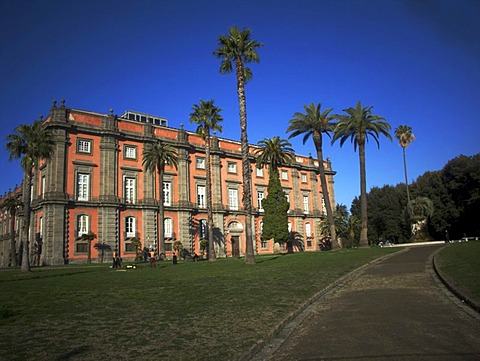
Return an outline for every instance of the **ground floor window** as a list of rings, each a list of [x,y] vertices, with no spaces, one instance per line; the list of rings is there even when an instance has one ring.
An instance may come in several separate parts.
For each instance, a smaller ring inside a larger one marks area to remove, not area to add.
[[[261,239],[261,249],[268,249],[268,240]]]
[[[88,242],[83,242],[79,240],[75,242],[75,254],[87,254],[88,252]]]

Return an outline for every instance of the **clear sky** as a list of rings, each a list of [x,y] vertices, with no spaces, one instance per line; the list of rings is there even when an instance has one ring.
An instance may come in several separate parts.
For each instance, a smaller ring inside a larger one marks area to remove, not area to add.
[[[129,109],[167,117],[172,128],[183,124],[187,130],[194,130],[188,119],[193,105],[201,100],[215,99],[215,104],[223,109],[223,138],[239,140],[240,134],[235,75],[219,75],[220,60],[213,58],[219,34],[226,34],[230,25],[251,28],[253,38],[265,45],[258,50],[262,62],[251,66],[254,76],[246,88],[249,142],[253,144],[264,138],[277,135],[287,138],[286,129],[294,112],[303,111],[303,105],[311,102],[322,103],[322,107],[333,107],[336,114],[360,101],[365,105],[372,105],[374,114],[384,116],[394,129],[401,124],[412,126],[416,139],[407,150],[409,181],[413,180],[426,171],[439,170],[451,159],[461,154],[472,155],[480,152],[480,122],[478,118],[480,95],[480,3],[476,0],[431,1],[371,0],[277,0],[257,1],[206,0],[134,1],[76,0],[0,0],[0,143],[0,194],[20,183],[22,175],[18,162],[9,162],[4,140],[17,125],[31,123],[41,114],[47,116],[53,99],[66,99],[66,107],[107,113],[111,107],[119,115]],[[379,149],[373,140],[366,148],[367,188],[387,184],[395,185],[404,181],[401,147],[383,137]],[[359,194],[359,174],[358,155],[349,141],[341,148],[326,138],[323,153],[330,158],[335,172],[336,201],[350,207],[352,199]],[[303,145],[300,137],[291,141],[297,153],[316,156],[312,140]]]

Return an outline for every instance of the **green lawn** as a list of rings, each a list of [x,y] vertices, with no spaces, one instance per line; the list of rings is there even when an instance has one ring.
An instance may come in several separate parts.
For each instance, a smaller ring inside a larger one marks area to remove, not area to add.
[[[480,241],[465,242],[450,244],[439,252],[435,257],[436,265],[444,278],[464,295],[480,306]]]
[[[258,341],[264,339],[275,326],[310,297],[337,279],[365,263],[399,249],[385,248],[369,248],[331,252],[305,253],[257,257],[257,265],[246,266],[241,259],[220,259],[216,262],[184,262],[174,265],[169,262],[159,262],[154,270],[143,264],[132,270],[113,270],[107,265],[95,265],[34,268],[33,272],[26,274],[16,270],[0,270],[0,360],[155,360],[234,360]]]

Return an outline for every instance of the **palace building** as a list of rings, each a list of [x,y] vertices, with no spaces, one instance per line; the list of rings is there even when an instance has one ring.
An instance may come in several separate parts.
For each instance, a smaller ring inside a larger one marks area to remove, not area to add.
[[[131,244],[132,238],[138,238],[147,249],[157,249],[159,236],[159,205],[158,174],[142,167],[142,153],[145,147],[155,143],[159,139],[175,147],[178,155],[178,168],[166,166],[163,187],[165,250],[167,255],[172,252],[174,241],[180,241],[189,252],[201,253],[200,240],[206,238],[207,226],[205,141],[194,132],[168,126],[165,118],[127,110],[122,116],[92,112],[69,108],[62,102],[59,107],[54,103],[44,123],[54,134],[55,151],[51,159],[41,165],[34,178],[32,197],[31,245],[38,245],[39,263],[43,265],[57,265],[87,261],[88,244],[79,237],[83,234],[94,232],[98,238],[91,243],[106,243],[124,259],[134,259],[135,251]],[[274,251],[273,241],[261,238],[263,212],[261,201],[267,194],[268,169],[256,169],[254,150],[258,147],[250,145],[252,173],[251,177],[253,213],[248,216],[242,206],[241,142],[220,138],[213,134],[211,150],[214,233],[216,257],[239,257],[245,254],[245,217],[252,216],[255,254],[268,254]],[[292,244],[296,250],[314,251],[318,249],[319,235],[319,223],[325,212],[317,161],[308,156],[296,155],[294,164],[280,168],[280,180],[290,207],[288,215]],[[10,243],[10,215],[4,210],[0,217],[0,248],[2,265],[7,267]],[[325,162],[331,202],[335,205],[333,172],[329,160]],[[94,262],[100,261],[100,252],[92,246],[91,257]],[[17,213],[16,230],[20,230],[21,211]],[[20,239],[17,232],[17,252]]]

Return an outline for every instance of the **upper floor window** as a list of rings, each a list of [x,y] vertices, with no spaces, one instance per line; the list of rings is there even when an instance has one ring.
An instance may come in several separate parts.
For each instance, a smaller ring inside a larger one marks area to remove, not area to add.
[[[166,206],[170,206],[171,204],[171,191],[172,183],[170,182],[163,182],[163,197],[164,205]]]
[[[228,173],[237,173],[237,164],[233,162],[228,162],[227,165],[227,169]]]
[[[236,189],[230,189],[232,188],[228,189],[228,203],[230,210],[238,210],[238,190]]]
[[[303,183],[307,183],[307,174],[305,173],[301,173],[301,182]]]
[[[284,180],[288,180],[288,171],[286,170],[282,170],[281,173],[281,179]]]
[[[77,152],[80,153],[87,153],[91,154],[91,148],[92,142],[90,139],[86,139],[78,138],[77,141]]]
[[[77,200],[80,201],[88,201],[89,199],[89,190],[90,176],[89,174],[81,173],[77,173]]]
[[[206,187],[203,185],[198,185],[197,188],[197,204],[199,208],[205,208],[206,206]]]
[[[43,200],[45,193],[46,181],[46,177],[43,175],[41,179],[41,196]]]
[[[303,198],[303,209],[305,214],[309,213],[309,199],[308,195],[304,195]]]
[[[137,157],[137,146],[125,145],[124,150],[124,158],[129,159],[136,159]]]
[[[326,209],[325,200],[322,195],[322,213],[325,214],[326,214]]]
[[[196,157],[196,168],[199,169],[205,169],[205,158],[203,157]]]
[[[263,168],[256,168],[256,176],[258,177],[262,177],[263,179],[264,175],[264,171]]]
[[[126,204],[127,203],[135,203],[136,183],[136,179],[131,177],[125,177],[124,186],[124,190],[125,194],[124,195]]]

